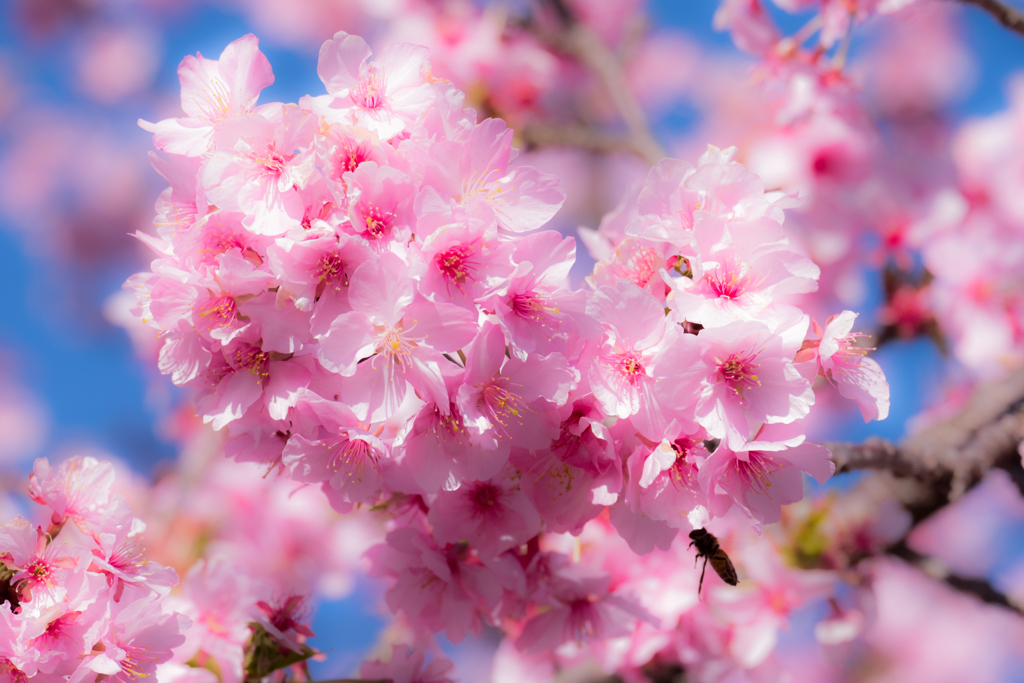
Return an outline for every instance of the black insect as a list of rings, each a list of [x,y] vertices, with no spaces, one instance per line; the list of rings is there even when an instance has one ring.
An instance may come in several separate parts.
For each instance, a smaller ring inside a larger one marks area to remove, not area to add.
[[[709,561],[716,572],[725,583],[734,586],[738,584],[738,579],[734,566],[726,553],[720,546],[716,537],[702,528],[691,531],[689,536],[692,540],[689,547],[696,546],[697,550],[695,562],[703,556],[704,560],[699,586],[698,593],[700,595],[707,565]]]

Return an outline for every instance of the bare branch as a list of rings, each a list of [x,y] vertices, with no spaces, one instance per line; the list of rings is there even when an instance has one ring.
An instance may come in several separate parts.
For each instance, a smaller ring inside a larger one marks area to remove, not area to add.
[[[1017,10],[1004,4],[998,0],[957,0],[965,4],[972,4],[977,6],[991,15],[1001,24],[1008,29],[1024,36],[1024,13]]]
[[[880,439],[870,439],[862,444],[828,444],[839,472],[860,469],[885,469],[900,477],[910,478],[941,493],[936,509],[949,500],[954,500],[980,481],[986,472],[994,466],[1007,470],[1024,493],[1024,473],[1020,472],[1020,458],[1017,448],[1024,439],[1024,368],[999,381],[980,385],[961,411],[953,417],[937,423],[910,437],[898,446]]]
[[[904,542],[900,542],[888,549],[889,553],[920,569],[925,573],[934,578],[943,581],[951,587],[961,592],[968,593],[987,603],[997,605],[1016,612],[1024,615],[1020,606],[1009,600],[1007,596],[996,589],[986,579],[970,578],[962,577],[952,573],[943,565],[932,559],[918,553],[912,549]]]
[[[573,147],[600,153],[609,153],[621,151],[636,152],[630,139],[625,137],[608,135],[585,125],[577,124],[560,125],[528,124],[518,131],[529,147]]]
[[[549,5],[553,8],[563,28],[557,35],[539,34],[550,46],[572,56],[588,68],[600,80],[628,131],[626,147],[652,165],[667,157],[665,151],[652,136],[645,113],[633,93],[620,61],[604,42],[587,26],[577,21],[568,7],[562,0],[547,0]]]

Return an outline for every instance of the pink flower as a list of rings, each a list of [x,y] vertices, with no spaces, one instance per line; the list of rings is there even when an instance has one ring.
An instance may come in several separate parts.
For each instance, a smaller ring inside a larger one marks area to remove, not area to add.
[[[393,683],[454,683],[446,676],[454,667],[453,663],[442,657],[436,656],[425,666],[425,652],[421,649],[395,644],[392,648],[391,658],[385,662],[377,660],[364,662],[360,670],[361,678],[369,680],[389,680]]]
[[[551,592],[550,608],[527,621],[516,642],[517,649],[528,652],[539,652],[553,650],[565,642],[582,643],[584,639],[601,641],[629,634],[640,620],[656,621],[653,617],[638,604],[624,596],[609,591],[610,577],[603,572],[587,566],[559,563],[554,566],[555,573],[548,584]]]
[[[387,46],[374,61],[368,61],[372,51],[362,38],[339,31],[321,47],[317,72],[330,94],[308,99],[308,107],[331,123],[341,123],[373,131],[381,140],[387,140],[402,132],[430,103],[433,94],[427,84],[428,62],[428,50],[420,46],[400,43]]]
[[[552,419],[552,408],[566,403],[569,391],[578,379],[578,372],[568,364],[562,354],[554,353],[544,356],[531,356],[525,361],[506,355],[505,337],[500,327],[486,322],[467,353],[465,380],[458,392],[458,402],[463,414],[464,423],[472,438],[486,450],[499,449],[506,454],[512,444],[528,448],[544,448],[557,434],[557,422]]]
[[[591,337],[599,333],[599,325],[586,315],[587,297],[584,291],[571,291],[568,286],[568,273],[575,259],[575,239],[563,238],[555,231],[546,231],[520,239],[513,257],[517,264],[516,269],[504,283],[478,302],[484,309],[494,311],[509,341],[510,351],[523,361],[530,353],[547,354],[554,352],[569,356],[567,339],[575,335]]]
[[[667,319],[663,307],[654,297],[627,280],[613,287],[603,287],[595,293],[588,308],[588,314],[602,323],[605,328],[596,360],[590,368],[589,375],[592,391],[606,413],[621,418],[630,417],[639,431],[650,438],[660,438],[663,431],[673,419],[690,424],[699,378],[693,376],[698,349],[697,337],[683,333],[681,328]]]
[[[181,614],[164,614],[158,599],[150,596],[122,602],[116,606],[109,622],[109,629],[101,634],[98,643],[103,646],[101,652],[86,657],[82,664],[83,668],[105,675],[117,683],[132,683],[140,678],[154,675],[158,664],[169,660],[172,655],[172,650],[185,642],[184,632],[190,625],[189,619]]]
[[[247,227],[254,234],[279,235],[300,222],[305,213],[305,206],[298,189],[305,187],[313,172],[313,152],[309,149],[316,126],[315,119],[293,105],[280,105],[257,114],[227,120],[218,126],[214,139],[216,150],[204,166],[201,179],[208,200],[223,209],[241,211],[249,216]]]
[[[409,235],[409,226],[413,223],[411,209],[414,190],[411,180],[406,174],[391,166],[379,166],[375,161],[365,161],[355,169],[345,174],[344,179],[349,189],[348,222],[342,225],[343,229],[361,237],[371,243],[379,245],[391,240],[406,242]]]
[[[90,523],[103,518],[110,499],[115,470],[110,462],[101,462],[90,456],[79,456],[65,461],[54,471],[46,458],[37,459],[34,464],[34,470],[29,479],[29,494],[34,501],[53,509],[52,524],[59,525],[66,519],[72,520],[88,533]]]
[[[434,538],[440,542],[455,543],[466,540],[484,556],[496,555],[526,542],[540,531],[541,518],[527,497],[505,475],[485,481],[465,481],[457,491],[441,491],[432,504],[428,519],[433,526]]]
[[[886,419],[889,409],[889,386],[878,363],[865,356],[870,349],[854,346],[861,335],[850,332],[857,314],[850,310],[828,319],[818,347],[818,356],[821,372],[836,384],[840,394],[855,401],[858,405],[865,421]]]
[[[751,424],[768,423],[788,423],[807,415],[815,398],[809,381],[803,377],[794,365],[793,360],[802,342],[808,323],[808,318],[794,309],[780,323],[777,332],[758,322],[735,322],[725,326],[701,330],[697,338],[700,343],[704,379],[696,412],[697,421],[714,437],[723,439],[731,448],[740,448],[748,438]]]
[[[408,468],[416,482],[428,493],[435,493],[441,486],[446,490],[456,490],[463,480],[484,480],[496,475],[507,462],[508,452],[500,448],[490,450],[482,448],[474,442],[465,424],[462,412],[457,401],[452,397],[446,412],[433,402],[426,404],[412,420],[395,445],[404,447],[405,455],[403,465]],[[464,374],[453,364],[442,366],[442,372],[450,394],[455,394]]]
[[[297,653],[303,652],[303,644],[306,638],[313,637],[315,633],[304,623],[310,619],[311,611],[307,604],[309,597],[292,594],[271,604],[260,599],[256,604],[262,614],[259,621],[280,646],[287,648]]]
[[[16,571],[10,583],[18,586],[21,602],[28,603],[43,594],[45,600],[61,600],[67,591],[66,584],[71,574],[68,570],[78,567],[82,560],[78,555],[82,552],[82,548],[69,548],[65,543],[49,543],[50,539],[39,527],[35,528],[20,515],[0,529],[0,558],[7,567]]]
[[[465,208],[469,215],[489,222],[494,221],[504,230],[515,233],[527,232],[540,228],[556,214],[565,200],[565,194],[554,176],[543,174],[528,165],[509,168],[513,151],[511,146],[513,133],[500,119],[487,119],[473,128],[465,142],[442,140],[431,144],[429,151],[431,162],[427,166],[426,182]]]
[[[300,434],[292,434],[282,454],[282,462],[296,481],[307,483],[322,483],[334,491],[328,495],[332,502],[358,503],[373,499],[381,485],[381,460],[387,457],[387,448],[378,438],[362,430],[355,415],[342,403],[323,400],[308,392],[303,392],[297,411],[319,427],[313,432],[315,438],[307,438]]]
[[[498,575],[473,556],[468,545],[464,542],[440,548],[431,537],[414,528],[406,527],[390,532],[385,543],[371,548],[366,552],[372,566],[371,576],[385,576],[392,584],[386,595],[387,604],[393,612],[403,611],[413,625],[434,632],[444,631],[452,642],[460,642],[470,630],[478,634],[482,626],[481,618],[487,616],[497,605],[503,592]]]
[[[805,442],[806,438],[799,425],[768,424],[763,426],[754,439],[737,448],[731,448],[724,440],[699,468],[698,481],[706,495],[712,516],[722,516],[734,505],[740,508],[757,526],[778,521],[781,516],[781,506],[801,500],[803,496],[802,472],[808,473],[820,483],[827,481],[836,470],[830,453],[824,446]]]
[[[317,311],[327,306],[332,313],[348,312],[347,294],[352,274],[361,263],[369,259],[370,251],[357,240],[345,235],[325,235],[315,234],[300,242],[282,238],[267,249],[269,267],[281,283],[279,291],[293,300],[296,308],[302,311],[314,310],[314,304],[323,300]]]
[[[196,561],[182,581],[183,596],[180,602],[172,603],[187,618],[175,615],[186,621],[187,631],[178,643],[177,654],[186,661],[201,653],[215,661],[223,683],[241,683],[243,676],[243,649],[251,634],[247,623],[252,620],[249,608],[255,605],[252,582],[247,575],[239,573],[226,556]]]
[[[664,439],[652,449],[649,444],[643,444],[635,449],[627,462],[629,477],[626,499],[632,511],[641,510],[652,519],[666,522],[671,527],[683,529],[703,526],[708,520],[707,499],[698,482],[698,470],[708,456],[703,446],[702,433],[681,436],[673,440]]]
[[[476,330],[476,316],[453,304],[427,302],[416,298],[413,282],[408,277],[404,263],[395,253],[385,252],[379,258],[367,261],[354,272],[349,290],[349,302],[353,310],[337,317],[320,340],[319,359],[325,368],[344,376],[350,392],[346,401],[360,419],[381,420],[393,415],[402,403],[410,386],[422,396],[434,401],[445,412],[448,407],[448,394],[438,365],[449,362],[442,354],[455,352],[471,340]]]
[[[182,90],[181,94],[182,108],[189,118],[163,120],[155,124],[139,120],[140,127],[154,134],[154,143],[157,148],[173,154],[200,156],[207,152],[212,143],[214,131],[220,120],[248,113],[254,108],[261,90],[275,82],[269,62],[258,48],[258,39],[251,33],[227,45],[218,60],[210,60],[197,53],[196,57],[186,56],[179,65],[178,72]]]

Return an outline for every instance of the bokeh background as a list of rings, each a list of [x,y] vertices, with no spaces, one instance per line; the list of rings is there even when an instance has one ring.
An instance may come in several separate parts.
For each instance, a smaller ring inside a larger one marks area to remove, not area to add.
[[[126,331],[115,323],[124,313],[116,297],[125,278],[147,265],[146,249],[130,233],[148,228],[163,181],[148,164],[151,136],[135,125],[138,118],[154,121],[178,114],[177,64],[184,55],[199,52],[214,59],[227,43],[251,31],[257,35],[277,77],[261,101],[295,101],[304,94],[324,92],[315,70],[320,43],[338,29],[378,37],[384,25],[373,13],[387,13],[387,1],[307,0],[0,0],[0,459],[5,477],[23,478],[34,458],[93,449],[117,458],[142,475],[154,475],[177,455],[173,424],[181,394],[137,355]],[[654,134],[667,149],[683,153],[710,142],[725,146],[731,140],[694,140],[702,124],[702,68],[708,63],[743,60],[728,36],[711,29],[716,0],[652,0],[646,10],[650,29],[674,46],[665,62],[647,65],[653,83],[667,74],[671,84],[651,111]],[[979,12],[959,8],[954,23],[964,50],[951,77],[957,86],[947,111],[956,121],[993,113],[1006,107],[1006,82],[1024,66],[1024,41]],[[927,339],[888,344],[876,354],[892,386],[892,413],[887,421],[865,425],[852,407],[818,428],[820,438],[858,440],[873,434],[897,439],[955,369]],[[330,655],[312,668],[319,679],[347,675],[375,640],[382,621],[375,615],[379,598],[369,582],[361,582],[348,599],[318,605],[314,621],[315,645]],[[594,226],[624,188],[616,179],[633,173],[638,162],[622,161],[627,170],[605,176],[608,192],[585,197],[585,183],[570,187],[570,201],[555,223],[568,234],[581,224]],[[1010,518],[992,572],[1010,572],[1024,556],[1024,520]],[[885,25],[859,29],[851,46],[850,69],[869,59]],[[455,655],[465,681],[486,670],[487,647],[468,644]],[[862,309],[869,312],[882,294],[867,264]],[[778,15],[782,28],[795,31],[802,19]],[[568,164],[555,153],[538,165]],[[592,264],[581,251],[580,275]],[[527,0],[514,0],[513,12]]]

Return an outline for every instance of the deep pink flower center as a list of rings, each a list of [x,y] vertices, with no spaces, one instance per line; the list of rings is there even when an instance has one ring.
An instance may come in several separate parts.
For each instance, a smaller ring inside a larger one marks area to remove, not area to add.
[[[364,234],[370,239],[380,239],[389,235],[396,215],[393,213],[375,206],[361,207],[363,219],[365,224]]]
[[[378,354],[383,354],[388,366],[404,366],[410,363],[412,355],[418,345],[408,334],[412,329],[406,330],[400,321],[399,327],[388,329],[382,336],[381,343],[377,350]]]
[[[136,573],[139,567],[145,564],[142,547],[128,539],[125,539],[116,546],[108,561],[110,565],[127,573]]]
[[[362,74],[356,87],[350,94],[351,99],[356,105],[373,110],[383,107],[386,91],[386,80],[381,70],[375,66],[371,66]]]
[[[600,627],[601,617],[593,602],[590,598],[583,598],[572,601],[569,605],[570,613],[568,625],[576,640],[581,641],[586,637],[593,637],[599,635],[598,631]]]
[[[339,253],[331,253],[321,257],[314,268],[312,273],[320,285],[325,286],[333,283],[338,289],[349,284],[346,271],[347,265]]]
[[[734,353],[723,361],[718,361],[716,369],[719,381],[726,383],[734,394],[742,398],[745,390],[760,386],[760,382],[755,372],[760,365],[755,362],[757,353]]]
[[[533,290],[514,294],[508,299],[507,304],[513,313],[522,318],[540,322],[546,313],[558,315],[559,311],[558,307],[553,305],[550,301]]]
[[[52,577],[52,567],[44,558],[38,558],[26,565],[24,572],[28,575],[28,579],[32,582],[38,584],[50,584]]]
[[[652,278],[664,264],[656,249],[649,247],[639,247],[629,261],[627,273],[627,278],[637,285],[642,288],[648,284]]]
[[[367,143],[360,143],[346,139],[340,146],[338,152],[339,165],[340,173],[351,172],[355,171],[362,163],[370,159],[371,153],[370,145]]]
[[[468,280],[474,279],[475,267],[471,260],[475,253],[474,247],[470,244],[463,244],[454,246],[435,257],[435,264],[441,273],[448,281],[460,286]]]
[[[11,683],[27,683],[28,679],[26,675],[19,669],[14,666],[8,658],[0,658],[0,675],[2,675],[11,681]]]
[[[278,178],[284,171],[287,164],[295,155],[289,155],[278,151],[271,145],[261,154],[254,152],[248,156],[252,161],[261,175],[267,177]]]
[[[501,502],[503,492],[501,488],[489,483],[479,483],[469,494],[469,498],[474,516],[484,516],[493,517],[498,515],[503,509]]]
[[[705,275],[705,280],[713,293],[719,298],[732,299],[736,299],[743,295],[750,287],[752,283],[749,277],[738,277],[736,273],[730,269],[718,269]]]
[[[256,604],[267,616],[269,622],[281,632],[295,630],[304,633],[309,631],[302,624],[308,617],[310,613],[305,596],[291,595],[279,605],[272,606],[262,600]]]
[[[696,479],[698,467],[687,459],[697,442],[684,438],[675,440],[672,445],[676,453],[676,459],[669,469],[670,480],[678,488],[691,488]]]

